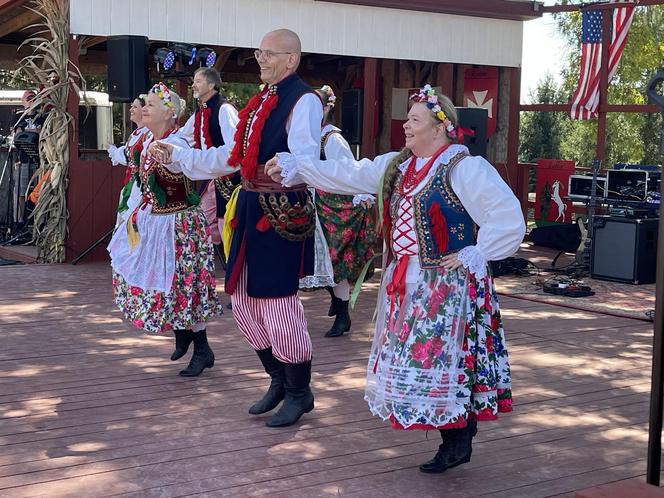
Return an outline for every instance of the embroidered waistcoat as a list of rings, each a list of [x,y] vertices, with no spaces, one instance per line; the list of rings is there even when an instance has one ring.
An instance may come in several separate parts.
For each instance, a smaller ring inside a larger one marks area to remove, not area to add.
[[[421,267],[427,269],[438,267],[442,265],[442,259],[445,255],[456,252],[469,245],[475,244],[475,226],[472,219],[463,206],[451,187],[450,176],[453,169],[463,159],[468,156],[464,153],[458,153],[447,164],[441,164],[436,172],[428,181],[424,188],[413,195],[414,225],[418,247],[419,258]],[[390,214],[392,221],[392,226],[397,226],[398,222],[397,215],[401,194],[395,189],[390,200]],[[396,185],[400,184],[402,178],[398,178]]]
[[[145,200],[152,203],[152,214],[170,214],[185,210],[197,205],[199,200],[197,196],[192,196],[192,187],[191,182],[183,173],[174,173],[170,171],[163,165],[158,164],[148,172],[142,170],[141,179],[141,189]],[[153,179],[149,178],[153,175]]]

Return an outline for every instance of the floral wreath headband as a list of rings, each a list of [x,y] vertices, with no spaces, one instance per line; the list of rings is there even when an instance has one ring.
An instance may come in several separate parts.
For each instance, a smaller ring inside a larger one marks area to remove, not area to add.
[[[442,109],[435,91],[428,83],[416,93],[410,96],[409,100],[416,102],[426,103],[427,106],[444,125],[448,135],[451,138],[457,139],[457,129]]]
[[[162,101],[164,105],[174,111],[174,105],[173,101],[171,97],[171,92],[167,86],[163,82],[159,82],[150,89],[150,93],[157,95]]]
[[[333,108],[335,107],[336,101],[337,98],[332,89],[329,85],[323,85],[320,89],[319,91],[325,95],[326,95],[327,99],[326,107],[327,106]]]

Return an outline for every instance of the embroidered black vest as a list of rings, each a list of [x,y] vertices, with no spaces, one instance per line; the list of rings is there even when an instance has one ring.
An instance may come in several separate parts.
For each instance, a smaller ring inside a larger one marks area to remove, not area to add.
[[[297,74],[293,74],[286,78],[281,82],[277,84],[278,103],[276,108],[271,112],[263,128],[258,157],[258,161],[259,165],[265,164],[269,159],[274,157],[277,152],[289,152],[288,145],[288,134],[286,129],[289,117],[295,105],[304,94],[313,92],[312,88],[301,80]]]
[[[209,123],[208,125],[212,142],[212,144],[208,144],[208,147],[219,147],[225,144],[219,122],[219,111],[221,106],[228,102],[225,98],[219,94],[215,94],[195,112],[200,113],[207,107],[211,109],[211,113]],[[200,128],[193,131],[197,135],[201,136],[201,130]],[[201,138],[200,142],[203,143],[203,139]]]

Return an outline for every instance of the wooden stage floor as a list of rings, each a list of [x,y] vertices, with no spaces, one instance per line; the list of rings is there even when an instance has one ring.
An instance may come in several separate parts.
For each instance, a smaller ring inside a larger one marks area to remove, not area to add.
[[[313,385],[317,408],[293,427],[273,430],[264,426],[266,416],[252,417],[245,410],[264,390],[268,382],[259,362],[234,325],[230,312],[210,323],[208,331],[217,358],[215,367],[194,380],[176,375],[187,361],[169,362],[173,339],[142,335],[123,322],[112,301],[109,266],[105,264],[33,265],[0,267],[0,497],[121,496],[162,497],[200,496],[217,497],[269,496],[274,497],[434,497],[519,497],[572,496],[576,489],[645,475],[652,324],[506,297],[502,299],[513,373],[515,399],[514,412],[480,425],[471,462],[440,475],[422,475],[416,466],[431,457],[440,441],[438,434],[415,431],[396,431],[370,414],[363,399],[365,365],[372,334],[371,320],[377,284],[368,284],[353,314],[353,333],[333,340],[322,337],[332,321],[327,316],[327,292],[303,294],[314,345]]]

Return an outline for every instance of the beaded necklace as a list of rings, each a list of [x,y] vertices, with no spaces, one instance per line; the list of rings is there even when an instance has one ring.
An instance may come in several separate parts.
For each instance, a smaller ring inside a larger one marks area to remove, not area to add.
[[[421,170],[417,171],[416,166],[417,158],[414,154],[408,165],[399,185],[399,191],[402,196],[411,194],[415,187],[420,184],[423,179],[427,176],[436,159],[450,146],[450,144],[446,144],[435,152],[433,156],[427,162]]]

